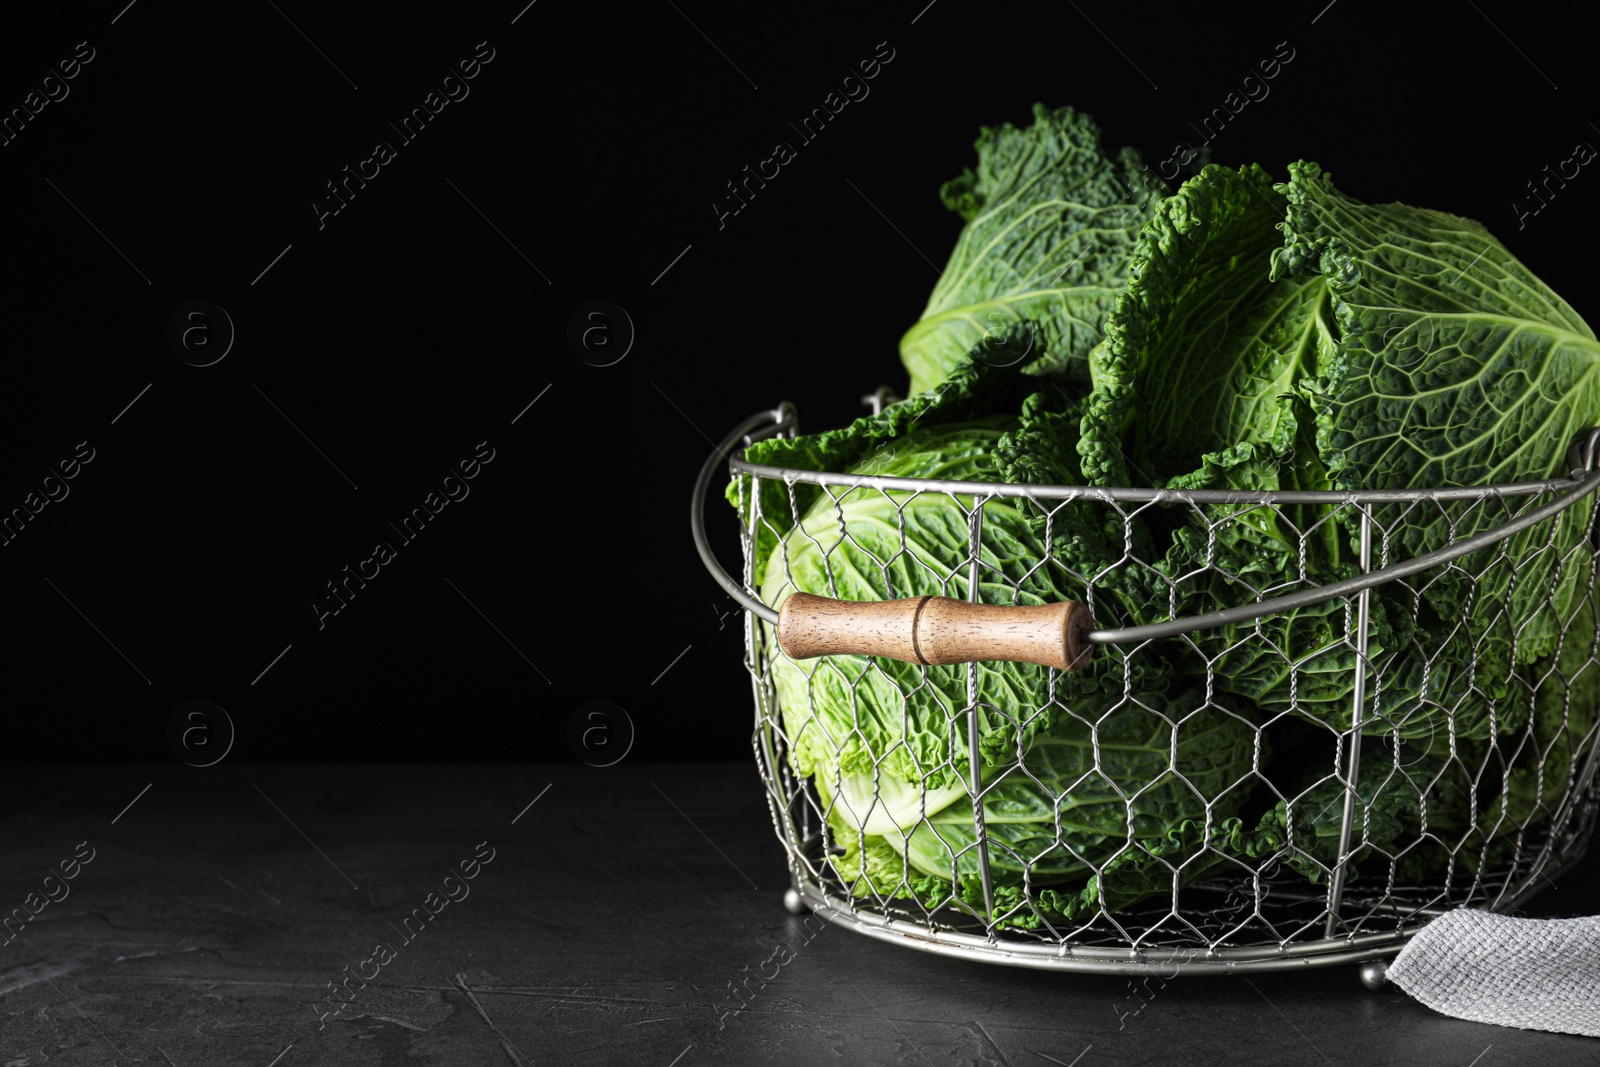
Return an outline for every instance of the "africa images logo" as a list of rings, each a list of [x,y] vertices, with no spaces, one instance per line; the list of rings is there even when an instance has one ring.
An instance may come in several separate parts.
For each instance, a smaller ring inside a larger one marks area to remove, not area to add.
[[[792,120],[788,123],[802,146],[809,144],[851,103],[865,100],[871,91],[868,83],[880,73],[882,68],[895,58],[896,53],[886,40],[878,43],[872,58],[858,60],[855,70],[841,77],[837,87],[829,91],[819,106],[815,107],[796,124]],[[776,142],[769,156],[759,162],[754,170],[747,164],[743,167],[742,178],[725,182],[726,193],[737,205],[711,200],[710,205],[720,230],[725,228],[725,219],[737,214],[747,206],[746,199],[753,199],[758,189],[765,189],[767,181],[778,178],[782,168],[799,156],[796,149],[787,139]]]
[[[454,869],[443,877],[438,890],[428,891],[421,904],[401,919],[401,925],[388,924],[401,936],[398,942],[377,940],[370,955],[357,963],[354,970],[347,964],[342,978],[326,982],[328,995],[310,1006],[319,1019],[318,1031],[325,1029],[328,1018],[337,1018],[349,1004],[354,1003],[361,989],[379,977],[383,968],[397,960],[400,950],[416,939],[434,918],[441,914],[450,903],[464,901],[471,893],[469,882],[480,874],[483,867],[493,861],[497,852],[486,840],[475,846],[473,857],[459,861],[459,876]],[[359,989],[351,987],[352,982],[359,982]],[[334,1008],[331,1012],[324,1008],[324,1004]]]

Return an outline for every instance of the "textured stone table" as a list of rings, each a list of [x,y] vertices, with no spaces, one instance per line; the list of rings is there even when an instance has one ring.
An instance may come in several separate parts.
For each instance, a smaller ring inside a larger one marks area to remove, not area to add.
[[[454,767],[243,766],[8,770],[0,787],[4,910],[39,908],[0,948],[0,1067],[115,1063],[183,1067],[416,1064],[420,1065],[874,1063],[1015,1065],[1144,1063],[1559,1064],[1600,1062],[1600,1041],[1474,1025],[1441,1017],[1394,990],[1365,992],[1352,966],[1279,976],[1178,979],[1119,1030],[1126,980],[1011,970],[909,952],[831,927],[813,934],[780,906],[785,873],[752,765],[623,765],[602,770],[577,765]],[[1597,907],[1593,857],[1527,910],[1560,915]],[[727,986],[777,959],[778,974],[735,1016]],[[349,990],[342,1008],[327,1000],[330,982]]]

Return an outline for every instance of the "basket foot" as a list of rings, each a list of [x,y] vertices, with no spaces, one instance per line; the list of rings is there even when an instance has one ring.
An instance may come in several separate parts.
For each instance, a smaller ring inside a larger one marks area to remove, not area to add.
[[[792,887],[784,891],[783,900],[784,907],[792,914],[799,915],[807,913],[809,910],[798,891]]]
[[[1368,989],[1374,991],[1380,991],[1387,982],[1386,974],[1389,961],[1380,959],[1367,961],[1361,964],[1359,973],[1361,983]]]

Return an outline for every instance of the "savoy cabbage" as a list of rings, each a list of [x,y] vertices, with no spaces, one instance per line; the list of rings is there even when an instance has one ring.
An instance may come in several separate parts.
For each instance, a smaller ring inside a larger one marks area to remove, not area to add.
[[[774,608],[795,591],[859,601],[936,594],[968,599],[973,509],[983,512],[977,599],[990,604],[1085,600],[1102,628],[1157,622],[1325,585],[1360,573],[1360,510],[1348,500],[1263,506],[1261,492],[1440,488],[1560,478],[1571,439],[1600,422],[1600,342],[1580,317],[1477,223],[1437,211],[1351,199],[1315,163],[1292,163],[1282,181],[1259,166],[1208,166],[1176,190],[1153,184],[1130,149],[1108,157],[1088,116],[1036,106],[1033,127],[983,130],[977,167],[941,190],[967,223],[923,317],[900,342],[914,395],[839,430],[751,445],[752,462],[857,476],[853,488],[738,477],[727,493],[749,523],[755,589]],[[1370,593],[1362,738],[1351,736],[1358,623],[1353,596],[1129,648],[1106,646],[1077,674],[1008,662],[929,667],[858,655],[789,660],[768,625],[756,628],[791,768],[811,781],[828,834],[831,869],[854,892],[982,913],[977,811],[982,810],[996,923],[1026,927],[1109,912],[1217,872],[1249,873],[1275,863],[1316,884],[1336,867],[1343,807],[1352,793],[1356,816],[1349,877],[1415,884],[1453,872],[1479,877],[1517,861],[1592,760],[1600,689],[1592,498],[1491,548]],[[1427,552],[1508,521],[1527,497],[1370,505],[1374,567]],[[877,476],[1174,490],[1163,506],[1124,508],[1092,495],[1062,503],[883,488]],[[1227,504],[1184,502],[1184,490],[1232,490]],[[1345,780],[1349,744],[1364,744],[1358,777]],[[967,729],[976,725],[978,766],[971,766]]]

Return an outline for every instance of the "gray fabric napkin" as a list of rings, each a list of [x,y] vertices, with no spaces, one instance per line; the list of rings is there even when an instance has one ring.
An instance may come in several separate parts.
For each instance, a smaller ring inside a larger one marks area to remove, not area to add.
[[[1518,918],[1464,907],[1438,917],[1415,935],[1388,968],[1386,977],[1422,1003],[1448,1016],[1498,1025],[1600,1037],[1600,916],[1547,920]]]

